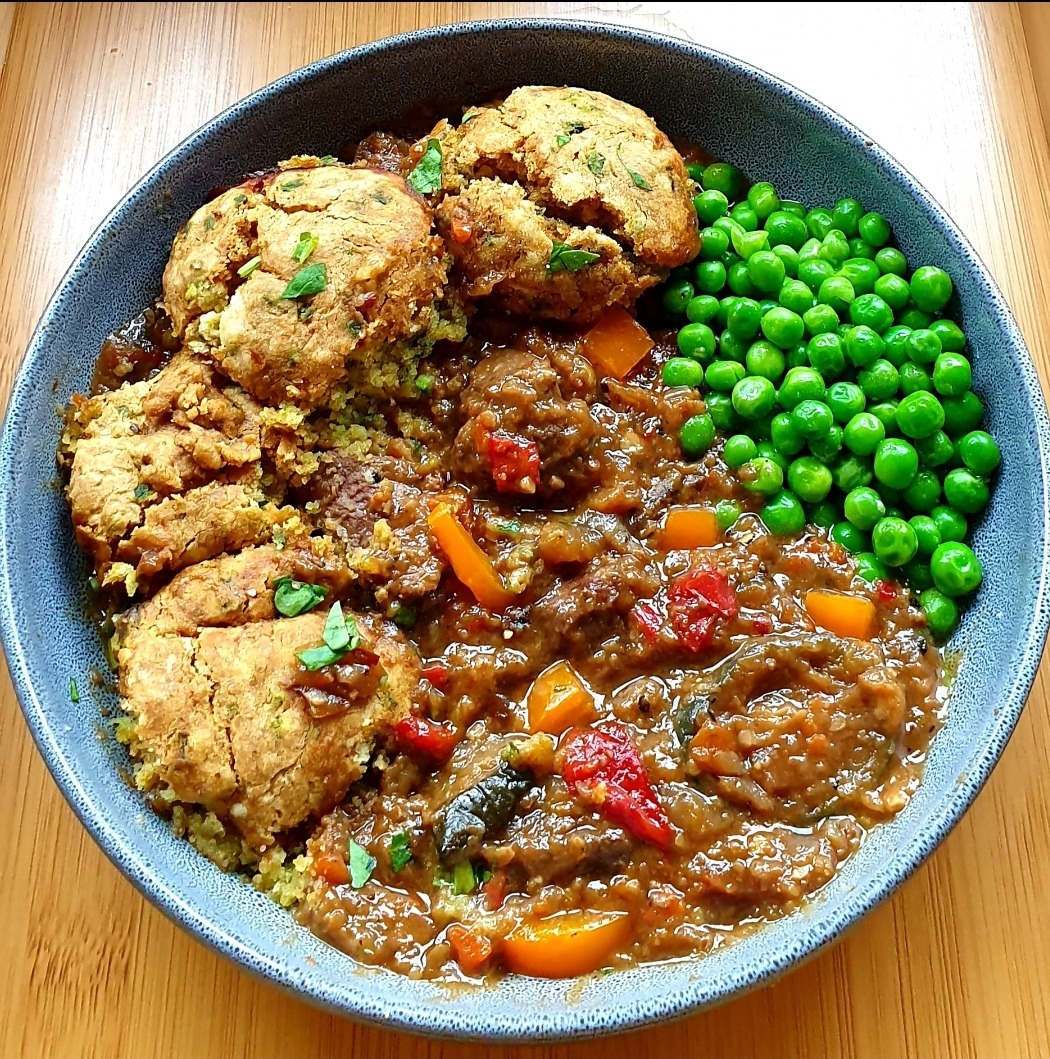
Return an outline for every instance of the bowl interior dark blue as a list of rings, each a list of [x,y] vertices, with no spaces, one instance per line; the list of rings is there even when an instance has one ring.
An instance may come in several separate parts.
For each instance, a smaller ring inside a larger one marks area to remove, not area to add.
[[[677,40],[571,22],[510,21],[444,28],[371,44],[295,72],[238,104],[197,132],[148,174],[101,226],[68,273],[41,321],[15,385],[0,446],[0,624],[14,682],[38,746],[71,805],[109,856],[145,895],[197,936],[251,970],[338,1011],[408,1030],[475,1038],[533,1041],[625,1029],[694,1010],[765,980],[821,947],[895,888],[943,838],[985,781],[1019,716],[1035,672],[1046,631],[1048,417],[1029,356],[998,290],[952,222],[892,159],[836,115],[791,88],[732,59]],[[174,232],[213,188],[302,150],[322,154],[431,97],[474,103],[509,85],[568,81],[623,97],[650,112],[667,132],[695,141],[803,203],[826,204],[849,193],[886,214],[910,260],[944,265],[955,280],[962,321],[972,344],[976,384],[989,406],[989,425],[1007,454],[993,501],[974,538],[987,578],[951,645],[963,658],[945,727],[934,744],[923,785],[907,810],[874,833],[837,879],[798,913],[704,959],[645,967],[579,984],[511,978],[494,988],[448,990],[378,970],[361,969],[295,926],[286,913],[176,840],[121,779],[122,749],[96,737],[100,712],[115,702],[83,679],[91,665],[104,665],[96,633],[84,616],[84,572],[55,480],[54,455],[60,429],[54,406],[88,385],[94,358],[105,334],[153,298]],[[81,702],[69,702],[69,678],[80,677]]]

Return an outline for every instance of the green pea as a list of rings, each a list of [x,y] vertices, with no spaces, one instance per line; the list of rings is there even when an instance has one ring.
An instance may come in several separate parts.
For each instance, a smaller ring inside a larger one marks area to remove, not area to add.
[[[884,343],[880,335],[866,325],[861,324],[850,327],[844,334],[844,345],[847,356],[856,367],[863,368],[872,364],[881,357],[884,347]]]
[[[804,334],[804,325],[801,315],[787,308],[777,307],[764,315],[761,322],[761,329],[767,339],[783,349],[790,348],[800,342]]]
[[[689,387],[698,388],[704,379],[704,367],[696,360],[686,357],[675,357],[668,360],[664,365],[662,371],[662,379],[665,386],[672,387]]]
[[[909,361],[900,366],[900,387],[903,394],[908,395],[918,392],[932,392],[932,379],[929,373],[922,366]]]
[[[771,533],[784,536],[797,534],[804,528],[806,520],[803,507],[797,496],[788,490],[782,489],[768,498],[761,511],[762,520]]]
[[[755,253],[768,251],[768,234],[763,231],[746,230],[741,232],[734,231],[731,235],[731,241],[734,250],[743,261],[748,262]]]
[[[800,402],[791,413],[793,422],[799,433],[808,440],[819,437],[828,431],[834,423],[834,419],[830,409],[824,402],[807,399]]]
[[[909,523],[916,535],[918,548],[917,553],[919,557],[928,558],[942,541],[939,527],[935,519],[926,514],[919,514],[909,519]]]
[[[941,495],[941,484],[937,476],[932,470],[920,469],[911,483],[904,489],[903,496],[904,501],[913,511],[924,512],[929,512],[937,505]]]
[[[845,357],[842,342],[837,333],[833,332],[828,332],[815,335],[806,346],[807,358],[812,367],[826,379],[833,378],[841,373],[845,366]],[[815,307],[814,311],[823,307]]]
[[[744,434],[730,436],[725,442],[723,450],[723,459],[728,467],[735,470],[744,463],[754,458],[759,454],[756,444],[752,438]]]
[[[845,426],[844,437],[846,446],[852,452],[858,455],[864,456],[873,454],[880,443],[885,437],[885,427],[879,419],[869,412],[860,412],[852,417]]]
[[[894,489],[903,490],[914,480],[918,470],[918,454],[910,442],[895,438],[887,438],[877,445],[874,462],[875,476],[880,482]]]
[[[730,241],[728,233],[719,228],[707,227],[700,232],[700,250],[699,257],[700,261],[719,261],[729,249]]]
[[[883,517],[872,530],[872,546],[877,557],[888,566],[899,567],[910,561],[917,552],[917,537],[912,527],[903,519],[896,517]]]
[[[974,429],[978,426],[984,413],[984,405],[974,392],[970,391],[957,396],[946,397],[942,400],[945,416],[944,430],[952,437],[957,437]]]
[[[771,496],[779,491],[783,485],[783,470],[778,464],[768,457],[759,456],[742,465],[738,473],[744,488],[751,492],[767,496]]]
[[[924,390],[918,390],[907,395],[900,401],[897,411],[897,424],[901,433],[915,439],[928,437],[941,429],[944,424],[945,418],[943,406],[936,396]]]
[[[735,204],[731,209],[729,214],[731,218],[737,221],[746,232],[754,232],[758,229],[759,221],[757,214],[746,201],[742,201]],[[767,234],[765,239],[768,240]]]
[[[833,423],[823,435],[808,439],[808,447],[811,454],[825,463],[830,464],[836,459],[843,447],[844,431],[839,425]]]
[[[966,341],[965,335],[955,322],[947,319],[934,320],[928,328],[935,333],[941,341],[942,349],[946,352],[962,352],[965,347]]]
[[[747,297],[739,297],[730,307],[727,314],[726,327],[734,336],[747,340],[753,339],[758,333],[762,315],[757,302]]]
[[[757,443],[758,456],[770,459],[780,467],[785,476],[790,462],[784,455],[779,452],[770,440],[762,440]]]
[[[736,361],[728,360],[718,360],[709,364],[705,371],[704,381],[709,389],[720,393],[726,393],[732,391],[737,384],[746,377],[746,370],[744,365]]]
[[[732,360],[740,364],[744,363],[749,345],[749,341],[741,338],[726,329],[718,338],[718,353],[724,359]]]
[[[910,282],[911,301],[921,310],[933,313],[942,310],[951,298],[953,291],[953,285],[950,276],[943,270],[935,266],[921,266],[913,272]]]
[[[781,287],[778,293],[778,300],[783,307],[801,316],[815,304],[815,300],[811,290],[805,283],[799,280],[787,280]]]
[[[891,273],[880,276],[876,281],[874,287],[874,294],[883,299],[893,312],[898,312],[904,309],[908,302],[910,294],[909,284],[901,277]]]
[[[729,311],[737,300],[737,296],[730,294],[719,299],[715,323],[717,328],[725,329]]]
[[[662,296],[662,305],[667,312],[676,315],[684,314],[686,306],[696,293],[692,284],[687,280],[678,280],[665,286]]]
[[[688,418],[682,426],[679,435],[680,443],[684,453],[688,456],[698,456],[707,451],[715,438],[715,425],[709,414],[703,413]]]
[[[760,376],[774,383],[778,382],[785,372],[786,364],[785,357],[782,351],[771,343],[764,340],[755,341],[749,348],[746,357],[745,363],[748,373],[755,376]]]
[[[815,503],[823,500],[829,493],[833,484],[832,473],[828,467],[818,460],[810,456],[802,456],[792,461],[788,469],[787,478],[790,488],[799,498],[808,503]]]
[[[926,437],[915,441],[917,450],[924,465],[928,467],[934,468],[944,465],[953,459],[955,455],[955,447],[948,435],[941,429]]]
[[[818,257],[829,262],[836,268],[840,268],[849,255],[849,246],[845,236],[840,230],[832,228],[823,238],[818,253]]]
[[[874,489],[864,486],[860,486],[848,491],[844,501],[844,512],[847,520],[862,531],[870,531],[881,518],[885,517],[886,508],[882,499]]]
[[[801,452],[805,445],[805,440],[796,427],[790,413],[782,412],[772,418],[770,426],[772,443],[780,454],[788,456]]]
[[[982,510],[989,503],[990,491],[986,482],[965,468],[957,468],[948,472],[943,483],[944,496],[949,505],[964,514],[974,514]]]
[[[893,312],[889,305],[877,294],[872,293],[860,295],[853,300],[849,307],[850,321],[856,325],[865,325],[880,333],[893,325]]]
[[[730,394],[726,392],[713,392],[706,395],[705,400],[707,412],[718,430],[724,433],[730,433],[740,428],[741,424],[740,418],[733,407]]]
[[[911,333],[911,329],[901,325],[896,325],[884,331],[883,337],[885,346],[884,353],[885,358],[891,361],[896,367],[900,368],[906,363],[910,363],[907,339]]]
[[[950,597],[935,588],[929,588],[920,593],[919,602],[926,615],[928,629],[937,640],[942,642],[948,639],[957,626],[959,619],[959,608]]]
[[[838,519],[839,513],[838,505],[829,501],[822,501],[812,506],[809,513],[809,522],[824,529],[830,529]]]
[[[804,261],[800,258],[797,273],[798,278],[809,286],[811,290],[818,290],[824,281],[835,275],[835,269],[830,263],[818,258],[812,258]]]
[[[846,493],[859,486],[868,486],[873,478],[872,463],[853,454],[837,461],[832,469],[833,482],[836,488]]]
[[[857,575],[870,584],[880,581],[890,581],[890,573],[880,559],[872,552],[859,552],[854,557],[857,568]]]
[[[788,368],[808,366],[809,363],[805,344],[800,343],[787,351],[786,358],[786,364]]]
[[[933,320],[933,316],[929,313],[923,311],[911,305],[903,311],[899,316],[897,322],[916,330],[928,329]]]
[[[775,211],[780,208],[780,200],[772,184],[767,182],[758,182],[749,189],[747,196],[747,202],[758,218],[764,221]]]
[[[839,324],[839,318],[834,309],[825,304],[818,304],[812,306],[803,312],[803,321],[808,333],[815,336],[835,332]]]
[[[773,212],[767,217],[764,227],[769,236],[772,245],[783,244],[791,247],[797,251],[807,241],[808,233],[805,222],[801,218],[781,209]]]
[[[781,201],[781,209],[791,214],[800,219],[804,219],[807,211],[805,206],[798,201],[785,199]]]
[[[729,208],[729,201],[725,194],[715,188],[698,193],[693,199],[693,204],[699,220],[706,225],[710,225],[716,220],[728,214]]]
[[[968,524],[964,515],[947,505],[937,505],[930,511],[930,516],[937,525],[942,541],[964,541],[968,531]]]
[[[715,504],[714,513],[717,526],[723,531],[727,530],[735,523],[742,513],[741,504],[731,500],[721,500]]]
[[[877,266],[873,261],[863,258],[849,258],[841,266],[839,274],[849,280],[857,297],[872,293],[880,274]]]
[[[941,347],[940,340],[935,333],[925,328],[921,328],[912,331],[907,340],[907,348],[910,359],[917,364],[929,364],[935,362],[941,353]]]
[[[958,597],[976,590],[983,578],[983,571],[980,561],[968,546],[960,542],[951,541],[940,544],[931,557],[930,566],[935,586],[941,592],[950,597]]]
[[[943,395],[951,397],[959,396],[969,391],[972,384],[972,371],[968,360],[958,353],[942,353],[936,359],[932,375],[934,388]]]
[[[748,272],[752,282],[760,291],[773,292],[779,291],[785,280],[787,273],[783,260],[774,252],[767,250],[760,250],[751,254],[748,259]]]
[[[915,557],[900,568],[900,573],[913,592],[921,592],[933,587],[933,581],[929,566],[929,559],[924,557],[918,552]]]
[[[787,371],[778,393],[779,402],[784,409],[791,411],[804,400],[822,400],[825,394],[824,380],[818,372],[806,367],[792,367]]]
[[[966,468],[976,475],[986,477],[992,474],[1001,462],[1001,452],[994,438],[988,432],[977,430],[966,434],[957,443],[958,454]]]
[[[701,186],[706,190],[718,190],[730,201],[734,201],[739,198],[744,186],[743,174],[735,167],[730,164],[721,162],[716,162],[705,167],[701,180]]]
[[[855,291],[849,279],[841,275],[834,275],[822,281],[818,290],[817,299],[820,303],[829,306],[840,316],[846,313],[855,297]]]
[[[855,199],[845,198],[839,200],[832,209],[832,219],[835,228],[841,231],[848,239],[857,235],[859,219],[864,213],[862,205]]]
[[[752,298],[756,296],[759,292],[751,281],[746,261],[741,260],[730,266],[727,272],[727,285],[732,292],[739,296]]]
[[[865,550],[869,546],[870,542],[865,532],[859,529],[852,523],[848,521],[841,521],[834,524],[831,529],[830,535],[833,540],[854,555]]]
[[[684,356],[699,361],[707,361],[713,356],[716,344],[714,332],[706,323],[689,323],[680,329],[676,339],[679,350]],[[691,305],[698,299],[694,299],[689,303]]]
[[[897,368],[888,360],[880,358],[869,366],[858,373],[857,380],[868,399],[874,402],[888,399],[896,394],[900,386],[900,375]]]
[[[776,389],[769,379],[759,376],[748,376],[737,382],[732,391],[733,405],[738,414],[747,419],[757,419],[770,413],[776,401]]]
[[[843,381],[834,383],[827,390],[825,401],[831,409],[834,417],[840,423],[847,423],[857,414],[864,411],[866,404],[866,399],[863,392],[859,386],[853,383]]]
[[[884,217],[876,212],[872,211],[863,215],[858,221],[858,232],[861,238],[872,247],[879,248],[885,245],[892,235],[890,226]]]
[[[863,239],[856,237],[848,240],[850,259],[863,259],[873,261],[876,253],[874,248],[865,243]]]
[[[686,317],[692,323],[709,324],[716,316],[718,309],[718,300],[709,294],[701,294],[691,299],[686,307]]]
[[[787,244],[777,244],[772,246],[771,251],[774,254],[780,259],[784,266],[786,276],[793,278],[797,276],[799,261],[799,256],[796,250]]]
[[[705,168],[703,164],[696,162],[690,162],[685,165],[690,178],[699,185],[702,179],[703,172]]]
[[[907,262],[903,253],[894,247],[884,247],[875,254],[875,262],[882,274],[891,274],[903,277],[907,271]]]
[[[868,410],[882,422],[888,436],[897,431],[897,414],[898,402],[892,399],[891,400],[877,403],[871,406]]]
[[[809,210],[805,219],[810,236],[821,241],[834,226],[833,218],[830,212],[824,209],[817,208]]]

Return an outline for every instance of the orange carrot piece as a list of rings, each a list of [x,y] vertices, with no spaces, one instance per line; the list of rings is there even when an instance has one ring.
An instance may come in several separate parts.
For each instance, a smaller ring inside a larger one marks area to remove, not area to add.
[[[696,506],[676,506],[669,509],[659,539],[659,546],[663,551],[686,550],[701,547],[710,547],[716,544],[718,539],[718,529],[714,513],[710,508]]]
[[[349,882],[350,876],[348,867],[346,862],[342,857],[332,853],[321,853],[313,857],[311,868],[312,873],[316,876],[323,879],[331,885],[341,885]]]
[[[816,624],[839,636],[870,640],[873,632],[875,616],[874,604],[866,598],[832,592],[815,590],[807,593],[805,603],[809,615]]]
[[[601,913],[590,911],[573,911],[532,922],[524,923],[512,929],[502,942],[501,951],[504,961],[509,969],[520,974],[536,977],[559,978],[573,977],[591,972],[606,964],[615,951],[627,942],[631,934],[631,919],[626,913]]]
[[[526,696],[530,731],[534,733],[543,732],[556,736],[571,727],[584,725],[594,718],[594,698],[569,662],[561,660],[544,670],[536,679]]]
[[[650,351],[655,343],[647,332],[623,307],[615,306],[605,312],[584,337],[581,344],[582,352],[602,373],[617,379],[624,379]]]
[[[479,603],[491,610],[503,610],[514,601],[515,596],[505,588],[491,561],[465,528],[457,519],[448,504],[438,503],[428,517],[428,525],[456,575],[471,591]]]
[[[475,974],[488,962],[494,950],[490,939],[459,924],[454,924],[448,928],[447,937],[455,958],[461,969],[468,974]]]

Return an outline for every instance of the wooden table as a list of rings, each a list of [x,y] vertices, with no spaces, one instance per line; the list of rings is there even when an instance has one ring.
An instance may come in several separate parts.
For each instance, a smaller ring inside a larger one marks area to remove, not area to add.
[[[979,249],[1008,296],[1045,381],[1050,377],[1050,228],[1048,152],[1037,87],[1050,92],[1050,15],[1045,4],[848,4],[747,4],[0,4],[0,48],[7,52],[0,88],[0,306],[0,391],[5,395],[35,320],[70,259],[123,191],[164,152],[225,105],[288,70],[351,45],[420,26],[493,15],[553,13],[642,25],[710,44],[779,74],[840,110],[896,155],[946,206]],[[778,983],[716,1011],[612,1045],[640,1056],[1033,1056],[1050,1054],[1050,913],[1050,701],[1045,664],[1026,712],[996,774],[961,825],[909,884],[830,951]],[[247,976],[183,934],[144,901],[107,861],[75,820],[36,754],[4,676],[0,705],[0,1056],[102,1056],[482,1056],[482,1048],[433,1043],[361,1027],[315,1010]],[[537,1049],[535,1055],[582,1058],[607,1054],[609,1043]]]

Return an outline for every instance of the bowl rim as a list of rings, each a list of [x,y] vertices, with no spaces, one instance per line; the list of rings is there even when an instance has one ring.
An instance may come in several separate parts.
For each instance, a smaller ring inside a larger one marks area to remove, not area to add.
[[[362,1004],[362,990],[336,989],[321,975],[293,974],[269,955],[229,934],[218,921],[194,907],[171,881],[154,873],[109,823],[104,806],[95,803],[79,783],[63,752],[63,742],[29,676],[25,638],[16,620],[10,573],[15,556],[6,528],[19,516],[10,499],[15,495],[13,411],[34,387],[34,367],[65,292],[75,286],[86,260],[98,248],[115,219],[144,195],[158,176],[243,112],[342,66],[390,50],[435,39],[493,33],[584,33],[669,49],[690,60],[700,60],[756,82],[775,95],[786,96],[841,137],[866,150],[874,163],[936,219],[949,242],[971,259],[978,283],[997,311],[1008,343],[1018,354],[1020,384],[1034,413],[1042,491],[1042,524],[1035,528],[1039,553],[1038,599],[1044,597],[1050,573],[1050,438],[1045,401],[1030,352],[1001,291],[965,235],[921,183],[889,153],[833,109],[763,69],[695,41],[629,25],[615,25],[584,19],[543,16],[488,19],[438,25],[374,40],[333,54],[287,73],[229,105],[174,146],[127,191],[89,237],[63,275],[35,327],[10,389],[0,446],[0,632],[12,682],[27,725],[53,778],[85,829],[135,888],[175,923],[246,971],[322,1008],[379,1027],[460,1040],[500,1042],[549,1042],[624,1032],[684,1017],[755,989],[821,952],[907,880],[959,821],[989,777],[1021,715],[1036,674],[1050,622],[1050,608],[1037,609],[1028,630],[1010,691],[999,707],[988,739],[937,813],[922,824],[923,843],[912,842],[894,858],[892,871],[849,897],[821,936],[807,941],[800,952],[774,954],[745,969],[724,976],[713,989],[700,976],[648,1003],[645,1010],[624,1006],[609,1023],[595,1024],[593,1011],[578,1008],[566,1018],[557,1018],[547,1009],[522,1010],[513,1028],[457,1016],[455,1005],[419,1005],[410,1012],[386,1006],[380,1014]]]

